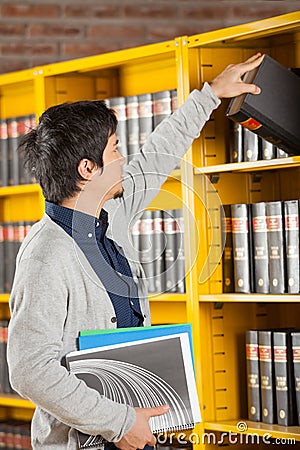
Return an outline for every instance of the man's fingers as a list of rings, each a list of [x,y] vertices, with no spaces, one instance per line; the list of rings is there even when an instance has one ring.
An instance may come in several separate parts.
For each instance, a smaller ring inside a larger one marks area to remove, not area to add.
[[[156,442],[156,437],[153,435],[150,436],[152,437],[148,440],[147,444],[150,446],[155,446]]]
[[[245,83],[241,86],[243,86],[243,92],[240,93],[248,93],[255,94],[259,94],[261,91],[260,87],[254,84],[245,84]]]
[[[264,56],[259,53],[253,57],[248,59],[248,60],[243,63],[240,64],[240,68],[241,70],[240,74],[242,75],[247,72],[259,66],[263,60]]]
[[[150,408],[143,408],[144,415],[145,414],[146,414],[148,418],[162,415],[168,412],[170,408],[169,405],[163,405],[159,406]]]

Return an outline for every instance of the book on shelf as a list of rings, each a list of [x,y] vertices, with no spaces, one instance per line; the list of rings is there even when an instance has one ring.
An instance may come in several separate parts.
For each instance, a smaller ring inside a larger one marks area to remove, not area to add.
[[[233,257],[232,229],[231,214],[231,205],[223,205],[221,209],[221,220],[222,242],[223,249],[222,262],[222,278],[223,292],[226,293],[234,292],[234,280]]]
[[[261,421],[261,408],[260,385],[259,355],[258,342],[258,330],[247,330],[245,338],[246,350],[246,362],[247,384],[247,394],[248,416],[248,420],[255,421]]]
[[[300,154],[300,138],[299,115],[300,93],[300,78],[294,73],[269,56],[265,54],[262,63],[256,68],[246,73],[243,79],[246,83],[251,83],[255,84],[261,88],[261,93],[257,95],[248,93],[237,96],[230,101],[226,114],[231,119],[241,124],[252,131],[275,145],[289,154],[296,155]]]
[[[125,97],[122,96],[118,97],[114,97],[106,100],[108,105],[115,113],[118,120],[118,126],[117,124],[116,134],[118,141],[118,149],[122,155],[126,158],[128,157],[127,136],[127,127],[126,104]]]
[[[273,294],[283,294],[285,291],[285,272],[284,249],[283,217],[282,210],[282,202],[278,201],[273,202],[266,202],[266,212],[268,243],[269,267],[270,293]]]
[[[296,409],[297,423],[300,427],[300,333],[299,331],[295,331],[291,333],[292,341],[292,354],[294,382],[295,390]]]
[[[276,398],[274,378],[274,368],[273,345],[273,334],[271,330],[258,330],[259,350],[259,359],[260,377],[261,399],[261,421],[268,424],[272,424],[275,423],[276,411]]]
[[[155,293],[156,289],[154,281],[155,280],[154,265],[154,244],[153,239],[154,235],[153,231],[153,227],[152,210],[146,210],[143,214],[140,221],[139,243],[140,257],[140,261],[143,267],[147,281],[148,285],[148,289],[150,293]]]
[[[153,122],[154,128],[158,126],[161,122],[164,119],[169,116],[172,112],[172,108],[171,91],[169,90],[165,90],[153,93]]]
[[[293,372],[292,345],[291,334],[291,330],[279,330],[273,332],[274,369],[276,397],[277,419],[277,423],[284,426],[297,425],[295,394],[295,382]]]
[[[243,128],[243,161],[256,161],[260,159],[260,152],[258,135],[254,133],[250,130],[246,128]]]
[[[140,149],[139,142],[139,107],[138,96],[134,95],[133,96],[129,96],[125,98],[126,103],[127,131],[127,141],[128,159],[128,163],[132,160],[135,154],[139,153]]]
[[[250,236],[249,205],[245,204],[233,204],[231,207],[232,235],[233,251],[234,275],[234,280],[235,292],[240,293],[251,293],[251,273],[250,266],[251,262],[250,243]]]
[[[176,284],[177,286],[176,265],[177,248],[176,235],[176,221],[174,215],[174,210],[164,210],[163,213],[163,224],[166,242],[165,245],[165,272],[166,288],[166,292],[174,293],[177,291]]]
[[[6,119],[0,119],[0,187],[4,187],[9,185],[8,164],[8,132]]]
[[[159,293],[165,292],[165,263],[164,259],[165,239],[163,228],[163,211],[159,210],[152,210],[153,226],[153,235],[154,257],[154,275],[155,291]]]
[[[117,402],[121,401],[134,407],[152,407],[167,403],[170,407],[170,411],[162,416],[150,418],[150,427],[153,433],[157,433],[194,428],[195,423],[201,422],[200,412],[196,388],[189,335],[186,331],[176,334],[143,339],[130,342],[124,342],[86,350],[81,350],[65,355],[69,371],[86,382],[88,386],[96,390],[103,395],[104,386],[110,386],[105,395],[112,400]],[[90,448],[104,442],[101,436],[89,436],[80,432],[78,433],[80,448]]]
[[[300,288],[299,277],[300,268],[299,259],[299,201],[297,200],[283,201],[284,215],[284,223],[285,245],[284,259],[286,266],[287,292],[293,294],[299,293]]]
[[[230,122],[229,125],[229,161],[232,162],[242,162],[243,160],[243,126],[236,122]]]
[[[265,294],[269,293],[269,282],[268,259],[268,244],[267,235],[268,237],[266,214],[266,206],[265,202],[251,204],[252,214],[252,231],[253,253],[253,258],[252,262],[254,266],[254,292]]]
[[[146,140],[153,130],[153,108],[152,93],[147,93],[138,95],[138,106],[139,128],[139,147],[141,147],[145,144]]]
[[[176,248],[175,265],[176,281],[177,279],[176,288],[176,293],[184,293],[186,289],[185,284],[185,266],[184,243],[184,226],[183,209],[175,209],[174,212],[176,232]]]

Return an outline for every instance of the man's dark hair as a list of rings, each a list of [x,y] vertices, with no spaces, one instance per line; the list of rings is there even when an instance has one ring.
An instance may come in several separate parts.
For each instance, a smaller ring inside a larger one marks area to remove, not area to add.
[[[66,103],[51,107],[44,112],[40,118],[39,124],[36,129],[32,130],[22,138],[18,149],[23,153],[25,167],[41,186],[44,196],[47,200],[56,204],[61,204],[63,200],[71,197],[80,190],[78,184],[82,179],[77,169],[80,161],[84,158],[91,160],[99,167],[103,167],[103,152],[111,135],[115,133],[117,125],[117,120],[113,111],[106,106],[104,101],[81,101],[72,103]]]

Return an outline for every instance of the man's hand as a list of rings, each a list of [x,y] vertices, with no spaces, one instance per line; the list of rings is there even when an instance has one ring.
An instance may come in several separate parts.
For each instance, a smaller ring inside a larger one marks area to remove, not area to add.
[[[260,88],[253,84],[247,84],[242,81],[242,76],[247,72],[255,68],[260,65],[263,59],[264,55],[261,55],[261,53],[256,54],[244,62],[238,64],[234,64],[227,66],[223,72],[222,72],[210,83],[211,87],[219,98],[229,98],[237,96],[244,93],[259,94],[260,92]]]
[[[122,450],[130,450],[143,449],[147,445],[154,446],[156,443],[156,438],[152,433],[149,426],[149,418],[162,415],[169,411],[169,405],[163,405],[151,408],[135,408],[136,412],[136,421],[133,427],[129,431],[119,442],[115,442],[115,445]]]

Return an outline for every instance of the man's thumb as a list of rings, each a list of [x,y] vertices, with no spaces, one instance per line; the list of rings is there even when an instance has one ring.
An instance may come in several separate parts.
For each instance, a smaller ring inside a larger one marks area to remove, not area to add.
[[[149,418],[152,417],[159,416],[164,414],[168,412],[170,409],[169,405],[162,405],[154,407],[151,408],[147,408],[149,413]]]

